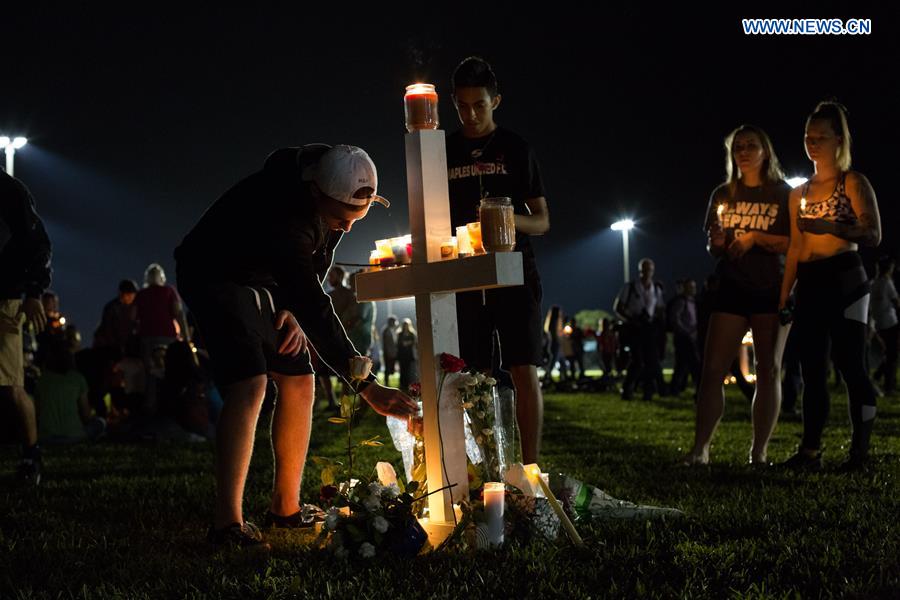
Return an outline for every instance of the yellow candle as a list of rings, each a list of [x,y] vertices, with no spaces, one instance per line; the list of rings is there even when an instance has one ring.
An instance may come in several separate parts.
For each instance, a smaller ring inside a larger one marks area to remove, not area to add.
[[[505,487],[504,483],[496,482],[486,482],[483,489],[485,513],[487,524],[489,544],[493,546],[499,546],[503,544],[504,540],[504,519],[505,493]]]
[[[558,500],[554,496],[547,483],[542,476],[540,469],[537,464],[532,464],[525,467],[531,481],[536,480],[554,511],[556,513],[573,544],[578,547],[583,547],[584,543],[568,516],[563,509]]]

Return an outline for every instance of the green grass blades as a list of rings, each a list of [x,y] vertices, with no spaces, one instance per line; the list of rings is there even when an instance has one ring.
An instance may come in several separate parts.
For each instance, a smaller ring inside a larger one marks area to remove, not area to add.
[[[588,548],[579,552],[567,544],[532,543],[474,555],[449,552],[418,558],[342,562],[311,546],[314,532],[278,530],[264,532],[274,549],[268,554],[210,551],[203,539],[211,518],[214,494],[212,444],[119,445],[106,442],[45,450],[45,477],[39,489],[16,489],[12,484],[19,449],[10,445],[0,449],[0,598],[173,598],[177,597],[268,598],[623,598],[900,597],[900,403],[896,397],[881,399],[873,443],[875,463],[870,472],[847,476],[832,472],[848,451],[849,437],[845,396],[835,391],[825,441],[826,472],[799,476],[780,470],[746,465],[751,433],[749,403],[729,391],[725,415],[713,443],[711,467],[681,468],[674,466],[693,441],[693,401],[687,396],[650,402],[623,402],[612,394],[553,394],[546,397],[542,470],[563,472],[632,502],[680,508],[686,518],[648,522],[576,522]],[[316,412],[310,454],[327,460],[307,461],[302,501],[318,503],[323,469],[338,469],[347,452],[346,429],[327,423],[330,412]],[[390,461],[400,474],[403,467],[382,419],[368,409],[353,428],[354,441],[370,441],[355,449],[354,472],[370,477],[378,460]],[[266,419],[260,426],[245,495],[246,518],[259,522],[268,507],[273,465]],[[783,461],[794,452],[802,429],[797,421],[781,421],[769,449],[770,461]]]

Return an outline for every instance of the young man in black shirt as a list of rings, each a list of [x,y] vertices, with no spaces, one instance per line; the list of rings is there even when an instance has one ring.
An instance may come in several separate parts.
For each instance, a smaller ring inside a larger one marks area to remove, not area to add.
[[[517,393],[517,417],[522,439],[523,460],[527,463],[537,462],[540,446],[543,412],[543,402],[536,367],[542,364],[542,338],[541,283],[529,236],[544,234],[549,228],[549,215],[538,163],[529,145],[521,137],[495,123],[492,115],[501,102],[496,78],[489,64],[475,56],[461,62],[454,72],[452,83],[453,99],[463,128],[447,137],[447,153],[451,216],[454,228],[477,220],[477,209],[483,197],[510,197],[515,211],[516,243],[515,250],[523,254],[524,286],[457,294],[457,305],[461,354],[468,365],[487,370],[493,367],[493,337],[496,330],[500,343],[502,367],[509,370]]]
[[[362,383],[351,378],[350,361],[360,354],[347,337],[321,284],[331,265],[334,249],[355,221],[365,217],[372,202],[389,203],[377,195],[377,172],[365,151],[349,146],[314,145],[277,150],[268,158],[262,170],[242,180],[213,203],[175,252],[179,290],[195,317],[213,365],[215,380],[223,390],[225,404],[218,424],[216,469],[217,491],[215,522],[209,534],[210,542],[251,546],[263,543],[258,529],[242,519],[242,496],[253,445],[254,433],[270,373],[280,390],[272,425],[272,441],[275,458],[275,484],[266,523],[278,527],[298,527],[304,524],[299,505],[300,484],[309,441],[314,393],[314,377],[307,348],[307,336],[323,362],[349,385],[353,385],[377,413],[402,417],[416,413],[418,407],[405,394],[378,384],[373,373]]]

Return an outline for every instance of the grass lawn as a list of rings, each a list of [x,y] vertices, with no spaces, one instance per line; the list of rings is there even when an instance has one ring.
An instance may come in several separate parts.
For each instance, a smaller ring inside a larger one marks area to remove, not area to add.
[[[342,562],[308,546],[308,533],[269,533],[274,550],[268,557],[209,550],[203,541],[213,499],[212,446],[206,443],[142,445],[99,443],[45,451],[45,481],[39,489],[13,490],[8,474],[15,468],[18,448],[0,447],[0,598],[65,597],[394,598],[449,597],[483,598],[544,597],[900,597],[900,403],[896,397],[881,400],[874,441],[876,466],[870,473],[847,476],[830,473],[800,477],[777,469],[757,470],[745,466],[750,436],[748,403],[732,395],[713,447],[713,467],[686,470],[672,466],[692,439],[693,411],[689,398],[625,402],[612,395],[554,394],[546,398],[543,470],[563,471],[626,500],[680,508],[688,515],[681,520],[578,524],[589,550],[578,553],[565,543],[510,547],[497,553],[431,555],[412,561]],[[247,518],[259,520],[266,509],[272,469],[267,433],[261,428],[246,495]],[[844,458],[849,437],[845,397],[836,392],[825,445],[827,468]],[[345,439],[324,414],[316,414],[311,453],[340,458]],[[797,444],[801,428],[798,422],[781,422],[770,447],[770,460],[787,459]],[[360,467],[371,468],[376,460],[392,460],[401,472],[399,456],[390,445],[365,450]],[[382,420],[370,412],[356,430],[358,436],[387,433]],[[304,501],[316,501],[319,474],[311,464],[305,474]]]

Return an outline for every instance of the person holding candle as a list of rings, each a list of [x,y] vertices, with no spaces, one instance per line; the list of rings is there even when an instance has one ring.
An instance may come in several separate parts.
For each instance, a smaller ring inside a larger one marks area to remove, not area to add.
[[[242,497],[268,374],[274,378],[279,391],[272,424],[272,441],[275,458],[275,482],[266,523],[277,528],[306,526],[299,504],[300,484],[309,441],[315,383],[307,348],[307,335],[323,363],[357,391],[380,414],[405,417],[415,414],[419,407],[401,391],[381,386],[373,374],[363,381],[354,381],[350,371],[352,358],[360,356],[345,332],[321,284],[333,260],[334,248],[357,220],[364,218],[373,202],[389,204],[377,194],[377,174],[374,163],[362,149],[350,146],[311,145],[278,150],[270,155],[262,169],[237,183],[209,208],[175,251],[179,289],[193,313],[211,358],[215,381],[223,392],[224,406],[217,426],[216,475],[217,496],[214,522],[207,539],[215,545],[264,546],[260,529],[243,519]]]
[[[881,241],[881,222],[875,193],[866,176],[851,169],[851,141],[846,109],[836,102],[821,102],[807,119],[805,130],[805,150],[814,167],[814,174],[806,184],[794,190],[790,196],[791,237],[780,295],[780,307],[786,310],[789,296],[796,282],[796,307],[794,312],[804,384],[802,408],[804,432],[798,452],[784,464],[798,470],[822,470],[821,438],[828,416],[830,403],[827,382],[829,345],[836,366],[846,382],[852,427],[852,440],[849,455],[841,470],[850,471],[863,467],[868,460],[870,438],[876,412],[876,394],[865,366],[865,359],[870,282],[857,250],[860,244],[875,248]]]
[[[501,101],[496,78],[489,64],[480,58],[470,56],[458,65],[452,76],[452,96],[462,128],[446,137],[451,219],[455,228],[477,220],[478,207],[482,199],[488,197],[508,197],[512,201],[516,234],[515,251],[523,253],[524,285],[499,289],[457,294],[460,352],[467,365],[487,371],[499,364],[510,373],[517,394],[516,411],[521,434],[523,455],[526,462],[536,462],[539,453],[543,414],[543,401],[536,367],[543,364],[542,339],[542,287],[529,236],[545,234],[549,229],[549,213],[538,162],[529,144],[520,137],[494,121],[494,113]],[[494,331],[499,337],[499,352],[494,354]]]
[[[713,299],[705,338],[693,449],[681,460],[684,465],[708,464],[711,440],[724,411],[724,394],[723,383],[748,329],[752,330],[757,379],[752,410],[753,435],[749,458],[751,464],[766,464],[768,443],[777,422],[781,401],[780,363],[789,328],[779,324],[778,296],[789,232],[787,203],[790,187],[784,181],[779,162],[769,137],[762,129],[751,125],[742,125],[731,132],[725,139],[727,181],[719,186],[711,194],[704,228],[708,236],[708,251],[718,259],[715,271],[720,286]]]

